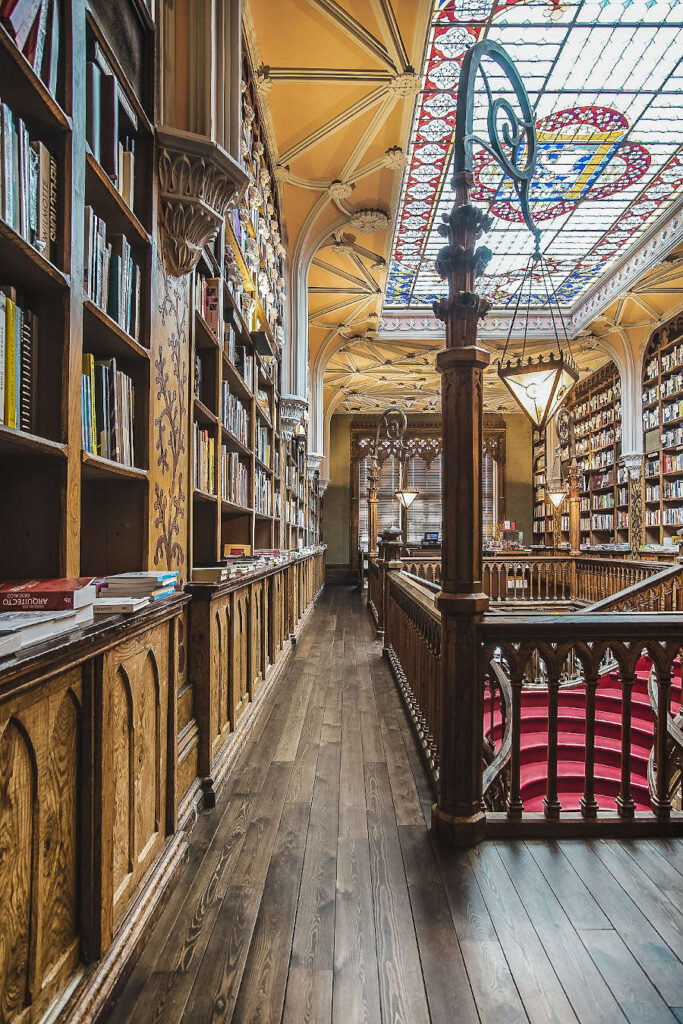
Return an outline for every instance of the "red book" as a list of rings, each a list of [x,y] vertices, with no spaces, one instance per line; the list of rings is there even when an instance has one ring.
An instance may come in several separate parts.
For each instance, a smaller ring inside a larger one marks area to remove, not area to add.
[[[96,597],[96,587],[91,576],[81,578],[67,578],[0,581],[0,611],[52,611],[75,610],[93,603]]]

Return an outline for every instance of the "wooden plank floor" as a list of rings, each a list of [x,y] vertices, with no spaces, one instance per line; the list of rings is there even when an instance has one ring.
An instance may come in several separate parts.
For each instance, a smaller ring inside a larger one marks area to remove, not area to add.
[[[190,861],[109,1018],[117,1024],[233,1021],[266,1024],[379,1024],[557,1022],[661,1024],[683,1020],[683,840],[488,843],[465,853],[435,847],[427,830],[431,794],[399,698],[374,636],[369,616],[354,590],[326,588],[296,648],[285,677],[271,695],[215,809],[202,815],[192,835]]]

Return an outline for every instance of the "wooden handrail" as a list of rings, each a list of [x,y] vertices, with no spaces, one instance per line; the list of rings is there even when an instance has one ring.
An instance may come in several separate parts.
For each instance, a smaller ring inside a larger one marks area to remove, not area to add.
[[[683,563],[678,562],[663,569],[657,564],[653,574],[592,605],[591,612],[599,612],[611,610],[628,611],[678,611],[683,607]]]
[[[512,749],[512,689],[510,680],[500,664],[493,659],[489,666],[494,672],[505,710],[504,721],[504,731],[500,748],[491,762],[483,771],[482,790],[485,799],[494,782],[509,762]]]

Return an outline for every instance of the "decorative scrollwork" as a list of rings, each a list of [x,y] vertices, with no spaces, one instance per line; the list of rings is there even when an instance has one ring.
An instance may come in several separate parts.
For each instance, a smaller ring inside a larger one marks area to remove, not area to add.
[[[540,233],[532,218],[529,205],[529,188],[536,168],[537,150],[535,115],[522,80],[513,62],[501,45],[486,39],[475,44],[464,56],[459,80],[455,138],[455,175],[453,185],[457,188],[457,174],[472,173],[472,146],[475,141],[491,155],[511,182],[519,199],[524,221],[538,242]],[[487,56],[499,66],[514,89],[521,112],[521,117],[506,97],[493,97],[490,84],[481,62]],[[477,71],[481,71],[488,99],[487,123],[488,141],[473,134],[473,117]]]

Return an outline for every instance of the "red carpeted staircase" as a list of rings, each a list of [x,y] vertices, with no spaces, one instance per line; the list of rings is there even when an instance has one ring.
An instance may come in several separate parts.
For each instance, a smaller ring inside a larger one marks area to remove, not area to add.
[[[596,694],[595,751],[595,798],[602,809],[613,810],[620,786],[621,728],[621,687],[617,671],[601,677]],[[561,689],[559,694],[558,785],[559,798],[564,810],[578,810],[584,786],[585,724],[585,691],[583,687]],[[522,697],[520,795],[526,811],[542,811],[547,779],[547,719],[548,693],[544,690],[524,690]],[[631,766],[632,796],[638,811],[651,808],[647,776],[648,759],[654,740],[654,718],[647,689],[651,661],[643,656],[638,663],[632,701]],[[681,705],[681,665],[678,661],[672,681],[671,708],[674,715]],[[501,742],[502,723],[496,697],[494,705],[493,741],[497,750]],[[490,737],[490,698],[487,690],[485,698],[484,725],[486,735]]]

